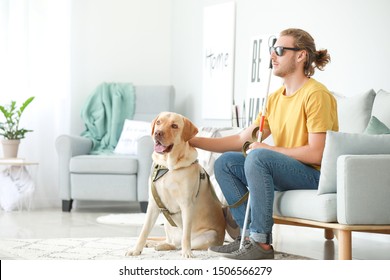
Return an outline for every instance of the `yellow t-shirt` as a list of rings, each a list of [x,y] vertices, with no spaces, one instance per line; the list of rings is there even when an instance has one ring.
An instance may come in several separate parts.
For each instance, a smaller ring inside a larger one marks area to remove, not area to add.
[[[264,127],[271,131],[275,146],[290,148],[303,146],[308,144],[308,133],[314,133],[325,132],[328,130],[338,131],[337,103],[334,97],[325,86],[311,77],[304,85],[291,96],[284,96],[285,89],[284,85],[268,97],[266,115]],[[256,118],[255,122],[258,126],[260,122],[261,113]]]

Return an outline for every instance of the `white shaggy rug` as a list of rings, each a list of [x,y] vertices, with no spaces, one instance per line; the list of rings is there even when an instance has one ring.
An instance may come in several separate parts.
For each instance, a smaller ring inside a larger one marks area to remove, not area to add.
[[[135,260],[182,260],[180,251],[156,251],[152,248],[145,248],[141,255],[133,257],[126,257],[125,252],[135,244],[137,238],[131,237],[114,237],[112,238],[67,238],[45,239],[0,239],[0,255],[9,259],[30,260],[118,260],[122,259]],[[275,252],[275,259],[284,260],[305,260],[306,258],[285,253]],[[195,258],[199,260],[218,259],[222,259],[217,256],[210,256],[207,251],[193,251]]]

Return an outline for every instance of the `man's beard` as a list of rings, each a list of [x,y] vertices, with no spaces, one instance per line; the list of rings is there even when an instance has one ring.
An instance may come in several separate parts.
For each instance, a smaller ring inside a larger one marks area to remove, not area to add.
[[[276,76],[283,78],[295,72],[297,68],[295,63],[290,63],[282,69],[275,69],[274,74]]]

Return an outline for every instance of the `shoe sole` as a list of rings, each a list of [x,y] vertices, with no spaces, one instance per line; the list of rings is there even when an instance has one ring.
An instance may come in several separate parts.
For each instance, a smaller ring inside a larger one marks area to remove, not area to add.
[[[218,252],[210,250],[210,247],[208,250],[208,254],[211,256],[222,256],[230,253],[228,252]],[[237,250],[233,250],[232,252],[236,251]]]
[[[242,258],[235,256],[232,254],[222,254],[224,255],[220,255],[220,257],[228,259],[241,260],[270,260],[275,259],[274,254],[267,255],[263,255],[263,257],[255,258]]]
[[[224,254],[222,257],[230,259],[243,260],[255,260],[270,259],[274,259],[274,250],[272,247],[271,250],[265,250],[258,245],[254,244],[254,241],[251,241],[253,245],[252,246],[258,246],[256,247],[251,247],[253,248],[251,252],[249,251],[245,254],[240,255],[238,256],[234,254]]]

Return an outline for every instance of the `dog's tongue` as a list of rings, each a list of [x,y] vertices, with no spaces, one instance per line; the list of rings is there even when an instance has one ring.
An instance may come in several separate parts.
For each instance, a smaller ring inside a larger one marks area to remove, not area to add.
[[[167,147],[162,145],[161,143],[156,143],[154,147],[154,151],[158,153],[164,153],[164,151],[165,151]]]

